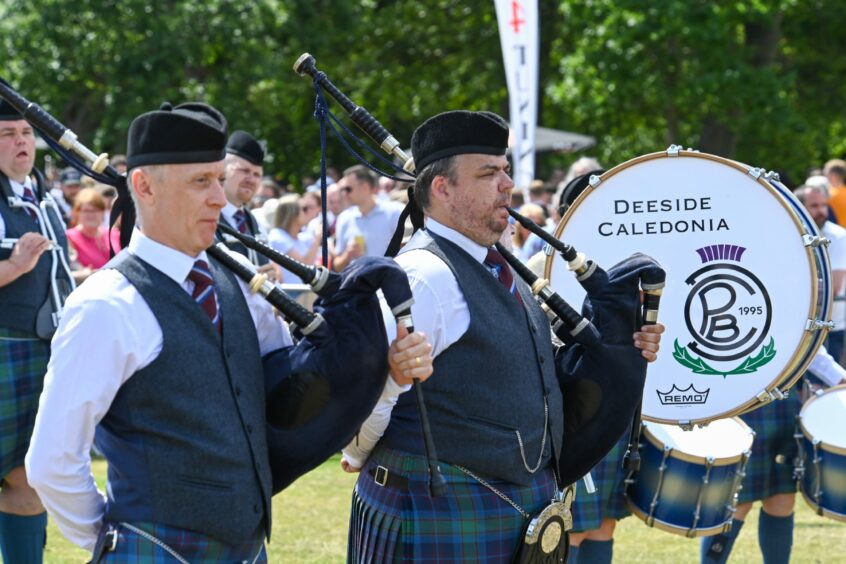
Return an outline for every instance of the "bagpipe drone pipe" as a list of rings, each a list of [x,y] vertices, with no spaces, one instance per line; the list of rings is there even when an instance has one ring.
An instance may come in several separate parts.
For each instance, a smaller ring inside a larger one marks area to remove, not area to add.
[[[389,370],[387,337],[376,291],[381,289],[397,320],[413,331],[410,316],[412,297],[405,272],[391,259],[375,257],[361,259],[339,274],[324,275],[323,300],[314,312],[308,311],[260,273],[246,260],[236,256],[220,243],[207,249],[207,254],[245,282],[253,293],[259,293],[297,326],[301,337],[295,345],[269,354],[264,359],[268,442],[274,494],[278,492],[349,443],[372,410],[381,394]],[[70,165],[98,181],[115,187],[120,195],[112,221],[120,214],[122,243],[126,245],[135,223],[135,211],[129,193],[126,178],[109,165],[107,154],[96,155],[79,141],[75,134],[37,104],[32,103],[0,79],[0,95],[19,111],[45,139]]]
[[[556,352],[557,372],[564,398],[565,435],[563,451],[558,463],[562,484],[569,484],[581,478],[605,455],[630,427],[639,429],[640,407],[646,374],[646,361],[633,343],[632,336],[644,323],[656,323],[661,290],[666,274],[655,260],[643,254],[635,254],[606,271],[575,250],[532,224],[534,232],[560,253],[587,292],[581,312],[577,312],[549,287],[548,281],[537,277],[502,246],[497,246],[514,271],[527,283],[549,317],[556,334],[564,343]],[[336,87],[323,71],[317,70],[315,58],[306,53],[299,57],[294,66],[295,72],[312,77],[316,94],[316,115],[321,121],[321,142],[325,144],[325,121],[329,124],[346,147],[358,157],[333,123],[341,123],[327,108],[322,93],[327,92],[346,110],[353,122],[387,153],[401,162],[402,168],[382,159],[399,172],[407,175],[404,182],[415,176],[413,159],[401,149],[395,137],[367,111],[353,102]],[[415,228],[422,226],[422,211],[414,209],[413,196],[409,189],[411,204],[401,216],[401,225],[409,215]],[[637,440],[630,447],[630,457],[637,459]],[[510,210],[511,215],[522,223],[529,220]],[[396,234],[389,251],[398,248],[399,239]],[[641,306],[641,290],[647,297]],[[370,169],[374,167],[359,157]]]

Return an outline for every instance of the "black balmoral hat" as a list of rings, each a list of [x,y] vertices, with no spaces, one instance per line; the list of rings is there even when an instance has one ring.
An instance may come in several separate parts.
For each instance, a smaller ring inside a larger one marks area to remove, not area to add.
[[[241,130],[237,130],[231,134],[226,146],[226,153],[235,155],[242,158],[255,165],[262,166],[265,156],[265,149],[262,143],[257,140],[250,134]]]
[[[219,111],[207,104],[192,102],[181,104],[175,107],[168,103],[164,103],[159,110],[146,113],[139,116],[130,125],[128,137],[127,164],[128,169],[146,165],[200,163],[220,161],[225,157],[225,149],[227,137],[227,122]]]
[[[3,98],[0,98],[0,121],[16,121],[25,119],[23,115],[19,112]],[[10,84],[0,77],[0,83],[11,88]]]
[[[507,122],[500,116],[492,112],[458,110],[441,113],[427,120],[414,131],[411,142],[411,148],[415,163],[415,167],[418,173],[429,164],[440,159],[461,154],[479,154],[504,155],[507,149],[509,130]]]

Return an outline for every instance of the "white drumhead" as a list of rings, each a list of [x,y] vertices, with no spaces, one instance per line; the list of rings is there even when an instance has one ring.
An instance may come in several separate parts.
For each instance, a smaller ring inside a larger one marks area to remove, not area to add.
[[[809,400],[800,412],[800,422],[805,432],[811,440],[819,440],[828,445],[846,449],[846,386],[831,389],[819,396]]]
[[[685,431],[678,426],[651,422],[644,422],[644,426],[651,435],[661,444],[688,455],[696,457],[722,459],[735,457],[750,449],[753,441],[754,435],[748,426],[736,418],[727,418],[713,421],[703,428],[696,427],[690,431]]]
[[[635,252],[644,252],[659,261],[667,272],[667,282],[661,299],[659,319],[667,327],[658,361],[649,365],[643,404],[643,419],[666,423],[703,422],[735,415],[756,406],[758,393],[772,389],[795,373],[810,356],[805,354],[813,345],[811,335],[805,329],[807,320],[817,318],[819,287],[814,250],[804,246],[803,237],[807,230],[785,199],[765,180],[752,178],[744,165],[709,155],[684,151],[676,157],[661,153],[636,158],[603,174],[601,184],[584,192],[565,215],[555,234],[607,270]],[[574,305],[580,304],[585,294],[559,255],[548,259],[546,272],[553,288]]]

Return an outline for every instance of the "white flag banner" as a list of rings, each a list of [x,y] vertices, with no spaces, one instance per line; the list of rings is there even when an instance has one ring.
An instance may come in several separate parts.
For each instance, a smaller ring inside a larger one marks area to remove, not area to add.
[[[534,177],[535,153],[535,138],[537,115],[539,40],[538,9],[537,0],[494,0],[496,9],[509,97],[510,126],[512,130],[512,141],[513,177],[516,187],[526,193]]]

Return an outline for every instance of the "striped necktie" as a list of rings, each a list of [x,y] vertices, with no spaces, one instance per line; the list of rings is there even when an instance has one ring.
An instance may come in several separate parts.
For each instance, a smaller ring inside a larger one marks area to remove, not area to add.
[[[492,273],[499,281],[517,300],[522,305],[522,299],[517,290],[517,286],[510,268],[502,254],[492,248],[488,250],[484,263]]]
[[[27,186],[23,186],[23,200],[36,206],[38,206],[38,203],[35,197],[34,192]],[[29,208],[25,208],[25,210],[31,218],[37,221],[37,214],[33,210]]]
[[[220,333],[221,327],[221,321],[218,307],[217,298],[208,264],[202,260],[197,260],[194,265],[187,278],[194,283],[194,288],[191,295],[207,315]]]
[[[233,216],[236,224],[235,226],[240,233],[245,234],[247,233],[247,226],[246,215],[243,209],[238,209]]]

